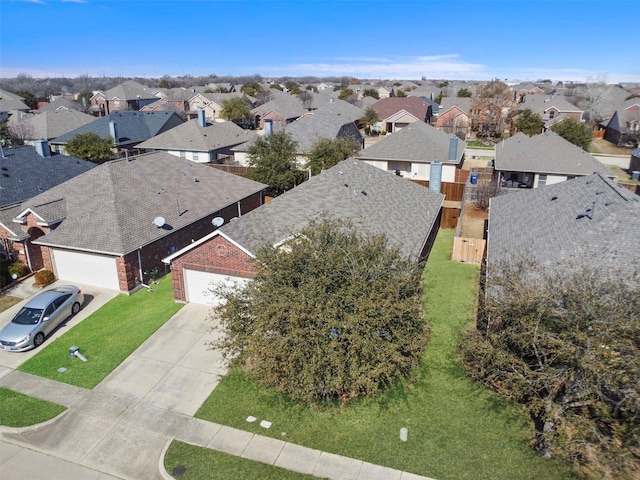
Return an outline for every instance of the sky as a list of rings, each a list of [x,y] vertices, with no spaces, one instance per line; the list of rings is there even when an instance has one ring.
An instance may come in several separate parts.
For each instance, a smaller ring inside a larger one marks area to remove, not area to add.
[[[304,76],[346,76],[364,79],[429,79],[534,81],[540,79],[583,81],[604,80],[609,83],[640,82],[640,0],[538,0],[534,2],[514,0],[483,1],[429,0],[111,0],[0,0],[0,78],[27,74],[35,78],[52,77],[104,76],[142,77],[219,75]]]

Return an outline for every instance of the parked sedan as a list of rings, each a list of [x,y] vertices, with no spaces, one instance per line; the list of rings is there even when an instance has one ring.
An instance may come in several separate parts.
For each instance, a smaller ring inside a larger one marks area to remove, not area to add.
[[[17,352],[23,351],[40,346],[53,330],[70,316],[78,313],[84,301],[84,296],[78,287],[70,285],[62,285],[53,289],[42,292],[26,303],[14,317],[0,332],[0,349]]]

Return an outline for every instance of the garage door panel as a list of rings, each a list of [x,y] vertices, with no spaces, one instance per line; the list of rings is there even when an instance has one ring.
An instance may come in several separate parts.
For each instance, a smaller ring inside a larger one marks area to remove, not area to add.
[[[217,286],[222,285],[243,285],[249,280],[244,278],[205,272],[195,270],[185,269],[184,275],[186,298],[187,302],[192,303],[215,306],[221,304],[222,300],[211,291]]]
[[[61,250],[53,250],[53,259],[56,271],[56,275],[59,280],[88,285],[114,290],[120,290],[119,285],[116,261],[114,257]]]

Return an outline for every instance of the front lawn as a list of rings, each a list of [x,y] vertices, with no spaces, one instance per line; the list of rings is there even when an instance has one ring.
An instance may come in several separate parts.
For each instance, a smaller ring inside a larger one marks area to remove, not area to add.
[[[258,386],[237,370],[233,370],[214,391],[195,416],[200,418],[322,450],[439,479],[561,479],[574,478],[568,466],[558,461],[546,460],[535,454],[529,444],[533,432],[530,420],[519,407],[511,404],[466,376],[457,348],[461,331],[472,324],[475,310],[479,272],[477,267],[450,261],[453,231],[441,229],[424,274],[426,285],[425,308],[432,330],[432,337],[424,353],[422,366],[411,381],[402,382],[375,399],[356,400],[345,406],[338,404],[322,408],[311,408]],[[272,422],[271,428],[267,430],[254,423],[245,422],[249,415]],[[399,441],[400,427],[408,427],[408,442]],[[178,456],[171,463],[177,465],[184,461]],[[204,475],[189,478],[209,478]]]
[[[58,415],[64,411],[66,407],[53,403],[32,397],[4,388],[0,388],[0,425],[11,427],[22,427],[32,425],[46,421]]]
[[[66,333],[51,343],[45,343],[45,347],[34,356],[19,367],[20,371],[89,389],[93,388],[111,372],[159,328],[183,306],[174,302],[171,277],[168,275],[161,279],[159,285],[154,285],[152,293],[143,288],[132,295],[119,295]],[[74,345],[80,347],[80,353],[87,358],[88,362],[70,358],[68,352],[69,347]],[[61,366],[67,369],[64,373],[57,372]]]

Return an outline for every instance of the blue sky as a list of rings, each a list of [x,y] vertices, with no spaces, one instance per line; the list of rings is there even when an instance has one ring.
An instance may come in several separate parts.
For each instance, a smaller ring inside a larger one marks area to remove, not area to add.
[[[640,47],[639,40],[640,0],[619,1],[599,0],[477,1],[407,0],[295,0],[285,1],[259,0],[0,0],[0,77],[11,77],[24,72],[34,77],[117,76],[207,75],[318,76],[348,76],[377,79],[400,79],[441,78],[467,80],[505,79],[514,80],[552,79],[581,81],[604,78],[610,83],[640,81]]]

